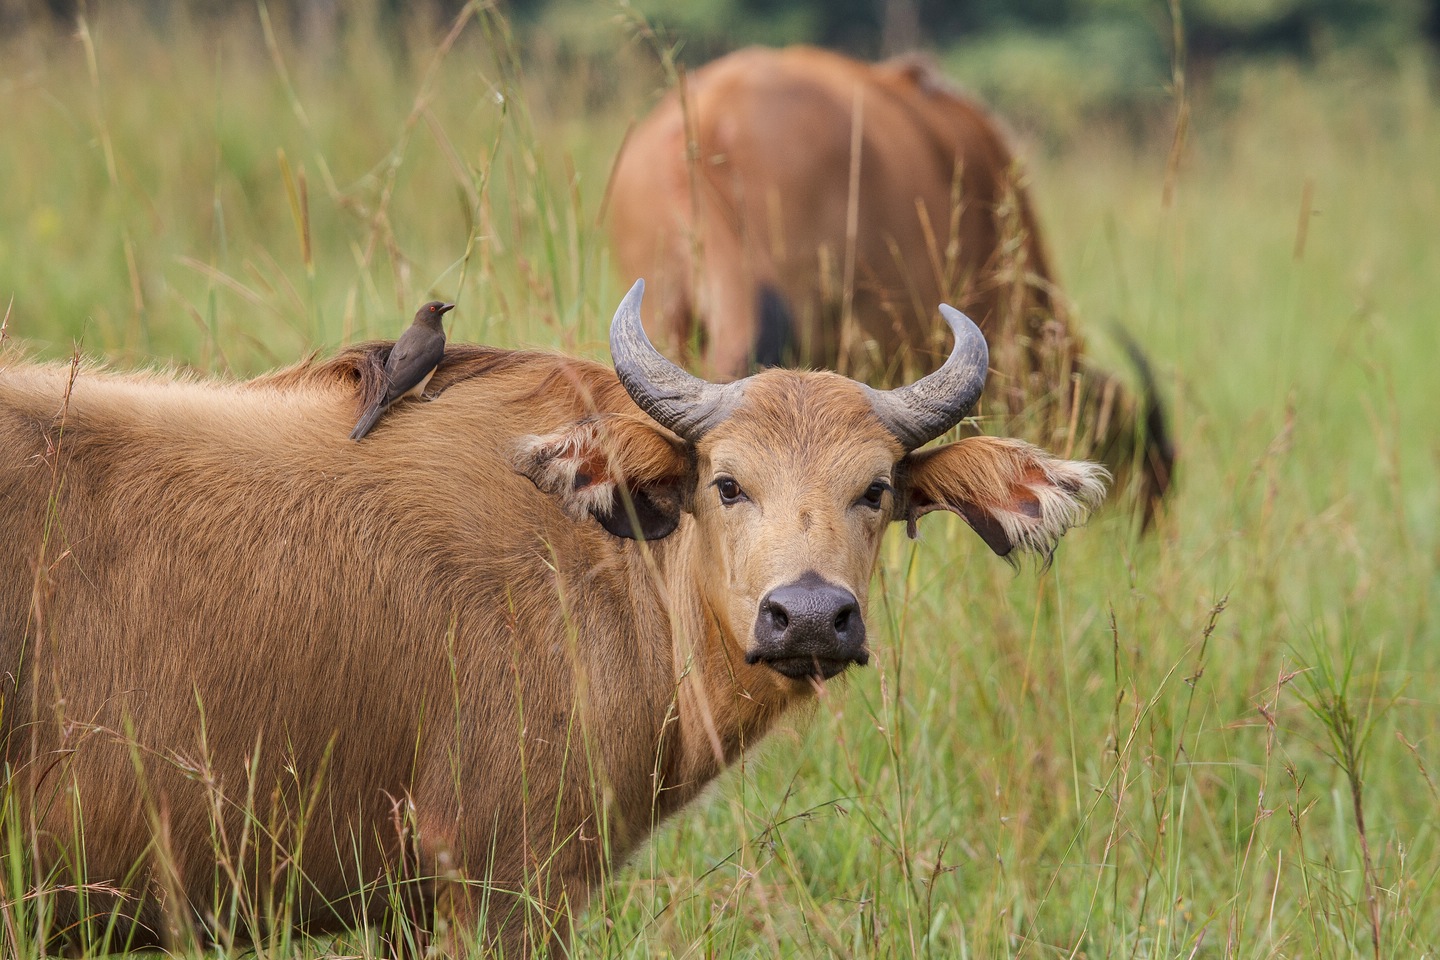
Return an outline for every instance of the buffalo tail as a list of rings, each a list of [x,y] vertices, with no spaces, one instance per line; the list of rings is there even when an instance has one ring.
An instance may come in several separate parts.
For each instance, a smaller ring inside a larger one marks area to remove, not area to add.
[[[1170,486],[1176,457],[1167,415],[1149,358],[1127,329],[1117,325],[1116,334],[1139,378],[1144,408],[1145,440],[1143,451],[1143,472],[1145,480],[1145,502],[1143,527],[1148,528],[1153,520],[1155,510]]]

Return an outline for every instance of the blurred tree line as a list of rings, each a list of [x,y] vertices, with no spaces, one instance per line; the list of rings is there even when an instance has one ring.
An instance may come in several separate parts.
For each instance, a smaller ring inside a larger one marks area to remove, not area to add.
[[[1110,22],[1149,22],[1169,33],[1173,11],[1179,11],[1190,56],[1202,58],[1230,52],[1309,55],[1332,46],[1354,43],[1383,45],[1423,39],[1440,45],[1440,0],[1010,0],[501,0],[501,7],[522,26],[571,25],[631,10],[684,41],[696,61],[744,43],[811,42],[871,58],[914,47],[941,48],[991,35],[1024,32],[1055,35]],[[69,24],[82,9],[97,10],[108,2],[143,8],[157,24],[178,9],[193,17],[226,17],[256,7],[256,0],[0,0],[0,29],[46,21]],[[287,17],[298,31],[317,36],[333,32],[353,10],[375,11],[386,18],[403,18],[423,7],[426,15],[454,16],[466,0],[264,0],[273,17]]]
[[[1311,54],[1339,43],[1386,44],[1424,36],[1440,44],[1440,0],[1176,0],[1173,4],[1164,0],[629,0],[629,4],[651,21],[666,25],[689,45],[702,46],[707,54],[748,42],[810,42],[871,58],[919,47],[935,49],[975,40],[986,35],[1025,32],[1055,35],[1108,22],[1149,22],[1169,33],[1173,10],[1180,13],[1190,54],[1203,58],[1228,52]],[[567,7],[596,7],[595,0],[509,0],[509,6],[522,20],[537,21]]]
[[[587,84],[576,92],[583,110],[598,109],[614,97],[624,48],[648,48],[652,59],[660,44],[691,68],[745,44],[813,43],[872,59],[915,48],[932,53],[941,68],[1016,124],[1054,144],[1096,121],[1112,122],[1140,137],[1169,115],[1175,64],[1183,62],[1189,90],[1216,90],[1210,79],[1232,74],[1221,66],[1239,59],[1275,59],[1386,67],[1418,61],[1434,65],[1440,45],[1440,0],[495,0],[539,76],[585,76]],[[439,30],[465,7],[466,0],[0,0],[0,38],[45,25],[68,31],[82,12],[96,18],[114,7],[141,17],[161,33],[178,20],[219,26],[254,21],[261,4],[295,42],[318,53],[332,49],[350,26],[395,38],[397,54],[404,55],[404,38]]]

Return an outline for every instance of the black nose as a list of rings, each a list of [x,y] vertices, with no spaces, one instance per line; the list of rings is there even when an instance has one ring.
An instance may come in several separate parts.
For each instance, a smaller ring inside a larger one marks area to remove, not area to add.
[[[846,669],[852,663],[867,664],[869,655],[865,648],[865,628],[857,599],[851,591],[830,583],[812,570],[794,582],[773,589],[761,600],[754,630],[754,643],[746,657],[748,663],[764,663],[792,679],[814,676],[830,678]]]

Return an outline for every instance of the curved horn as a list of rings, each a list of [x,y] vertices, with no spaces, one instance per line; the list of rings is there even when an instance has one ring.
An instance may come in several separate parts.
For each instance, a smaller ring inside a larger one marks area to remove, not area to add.
[[[964,419],[982,394],[988,367],[988,346],[982,333],[967,316],[946,304],[941,304],[939,308],[955,339],[951,353],[941,368],[910,385],[886,391],[866,390],[877,416],[908,451],[914,450],[941,435]]]
[[[640,278],[631,288],[615,313],[610,331],[610,343],[614,367],[622,385],[637,405],[654,420],[683,439],[693,442],[728,416],[740,401],[741,383],[713,384],[689,374],[663,356],[648,339],[642,325],[640,309],[644,291],[644,281]]]

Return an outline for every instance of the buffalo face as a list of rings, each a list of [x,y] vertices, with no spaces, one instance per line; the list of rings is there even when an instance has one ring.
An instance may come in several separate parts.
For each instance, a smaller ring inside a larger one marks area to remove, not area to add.
[[[884,532],[896,514],[896,469],[905,451],[877,421],[859,386],[837,375],[776,370],[751,379],[735,415],[713,429],[695,445],[695,473],[690,508],[695,530],[693,546],[708,607],[747,664],[760,665],[792,680],[827,679],[869,659],[864,616],[868,588]]]

